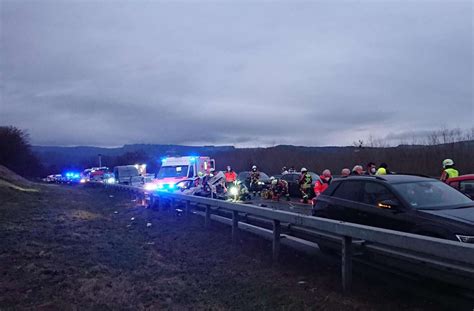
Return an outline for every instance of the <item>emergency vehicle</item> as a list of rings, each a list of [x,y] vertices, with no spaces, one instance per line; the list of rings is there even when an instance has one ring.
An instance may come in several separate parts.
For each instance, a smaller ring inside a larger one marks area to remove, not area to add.
[[[162,165],[154,180],[144,185],[145,189],[149,191],[160,190],[173,190],[178,182],[185,180],[194,179],[198,177],[200,173],[205,174],[209,173],[211,169],[215,168],[215,160],[207,156],[185,156],[183,157],[169,157],[162,159]]]

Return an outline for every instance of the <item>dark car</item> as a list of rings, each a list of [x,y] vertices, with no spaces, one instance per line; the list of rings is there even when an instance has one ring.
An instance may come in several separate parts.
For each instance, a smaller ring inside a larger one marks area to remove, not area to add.
[[[238,174],[237,179],[238,180],[242,182],[249,190],[250,188],[250,171],[243,171]],[[266,173],[262,172],[260,172],[260,178],[259,180],[261,184],[259,185],[258,190],[259,191],[269,186],[271,182],[270,178]]]
[[[289,183],[288,184],[289,192],[290,196],[295,197],[301,197],[301,195],[299,183],[300,173],[286,173],[281,176],[281,180],[282,179]],[[318,175],[317,174],[313,172],[309,172],[309,173],[312,177],[312,185],[310,193],[310,197],[314,197],[314,188],[316,181],[320,179]]]
[[[317,198],[313,210],[313,216],[322,217],[371,226],[424,235],[469,243],[474,243],[474,202],[462,193],[444,183],[434,179],[407,175],[385,175],[383,176],[354,176],[334,180],[327,190]]]

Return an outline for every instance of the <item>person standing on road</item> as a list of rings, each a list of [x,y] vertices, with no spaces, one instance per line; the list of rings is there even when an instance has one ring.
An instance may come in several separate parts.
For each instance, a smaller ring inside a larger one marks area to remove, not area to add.
[[[375,175],[377,171],[375,163],[371,162],[370,162],[367,164],[366,171],[364,174],[365,175],[373,176]]]
[[[351,174],[349,175],[354,175],[356,176],[363,175],[363,167],[360,165],[355,165],[352,170]]]
[[[257,166],[253,165],[250,174],[250,191],[252,191],[254,197],[258,194],[260,195],[259,187],[260,173],[257,168]]]
[[[317,180],[315,184],[314,190],[316,198],[318,196],[328,188],[332,180],[332,175],[329,169],[325,169],[320,177],[320,180]]]
[[[304,203],[308,203],[308,201],[310,193],[309,194],[312,184],[312,178],[307,169],[306,168],[302,168],[299,180],[300,191],[302,195],[302,202]]]
[[[346,177],[350,175],[351,174],[351,170],[348,168],[343,168],[341,172],[341,177]]]
[[[237,174],[232,170],[231,166],[227,166],[227,167],[226,171],[224,175],[225,175],[226,188],[229,188],[230,185],[235,182],[237,178]]]
[[[391,173],[388,168],[388,165],[385,163],[381,163],[376,173],[376,175],[384,175],[391,174]]]
[[[441,181],[446,182],[449,178],[458,177],[459,175],[459,173],[457,169],[455,169],[454,165],[454,161],[451,159],[446,159],[442,161],[443,169],[442,174],[440,179]]]

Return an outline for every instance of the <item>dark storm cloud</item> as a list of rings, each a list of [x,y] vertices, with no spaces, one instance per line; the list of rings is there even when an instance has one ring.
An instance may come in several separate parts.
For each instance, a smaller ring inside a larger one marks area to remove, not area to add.
[[[473,97],[473,55],[472,3],[468,1],[407,1],[402,3],[386,1],[270,2],[125,2],[1,1],[0,61],[1,87],[0,124],[12,124],[29,129],[34,144],[115,146],[130,143],[233,144],[242,146],[279,144],[324,145],[350,144],[355,140],[371,135],[391,139],[408,135],[407,131],[423,133],[442,127],[470,127],[474,118]]]

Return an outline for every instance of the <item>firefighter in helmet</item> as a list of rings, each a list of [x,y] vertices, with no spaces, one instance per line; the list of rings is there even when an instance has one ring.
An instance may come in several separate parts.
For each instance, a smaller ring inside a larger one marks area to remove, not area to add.
[[[258,193],[260,196],[260,188],[259,184],[260,178],[260,173],[257,168],[257,166],[253,165],[251,169],[249,179],[250,177],[250,190],[253,194],[254,198]]]
[[[312,184],[312,178],[307,169],[306,168],[302,168],[299,180],[300,191],[302,196],[302,202],[304,203],[308,203],[308,201]]]
[[[441,181],[446,182],[449,178],[458,177],[459,175],[459,173],[457,169],[455,169],[454,165],[454,161],[451,159],[446,159],[442,161],[443,169],[442,174],[440,179]]]

